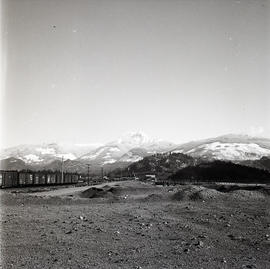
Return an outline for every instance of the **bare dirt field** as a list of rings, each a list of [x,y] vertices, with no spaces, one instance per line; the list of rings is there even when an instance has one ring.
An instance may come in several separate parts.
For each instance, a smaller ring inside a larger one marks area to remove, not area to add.
[[[92,187],[44,188],[7,189],[0,191],[1,203],[1,268],[143,268],[270,268],[270,195],[268,187],[224,186],[220,185],[204,186],[185,185],[164,187],[138,182],[124,182],[110,183]]]

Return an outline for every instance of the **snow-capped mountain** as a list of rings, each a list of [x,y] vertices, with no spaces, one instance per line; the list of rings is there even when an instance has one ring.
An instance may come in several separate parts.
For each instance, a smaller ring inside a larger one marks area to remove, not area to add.
[[[68,145],[53,143],[48,144],[34,145],[22,145],[6,149],[1,152],[0,158],[2,159],[15,158],[23,161],[27,164],[31,164],[42,165],[48,164],[56,160],[61,160],[63,157],[63,160],[73,160],[77,159],[80,155],[85,153],[85,152],[93,149],[99,145],[88,145],[84,146],[78,145]]]
[[[70,160],[75,162],[69,165],[87,164],[91,164],[93,168],[95,166],[111,165],[116,164],[119,162],[123,165],[127,165],[132,162],[140,160],[144,157],[155,153],[166,152],[175,147],[175,144],[160,140],[149,138],[146,134],[139,132],[134,133],[129,133],[115,140],[104,145],[100,144],[78,144],[72,145],[52,143],[51,144],[31,145],[22,145],[6,149],[1,152],[0,159],[8,163],[8,167],[12,166],[12,162],[15,164],[14,159],[16,159],[24,162],[26,168],[33,167],[43,169],[43,168],[50,169],[50,163],[52,167],[59,167],[59,162],[63,158],[64,161]]]
[[[131,163],[136,162],[143,159],[143,157],[151,155],[146,149],[140,148],[133,148],[123,155],[118,161],[120,162],[124,162]]]
[[[187,154],[193,157],[197,157],[202,158],[208,160],[228,160],[233,161],[256,160],[261,158],[264,156],[270,156],[270,139],[264,138],[260,138],[243,135],[227,135],[219,137],[197,141],[184,144],[177,146],[172,152],[178,153],[182,153]]]
[[[138,148],[140,147],[149,145],[156,142],[156,140],[147,136],[145,133],[141,132],[132,132],[124,135],[117,140],[110,143],[108,144],[117,144],[127,148]]]
[[[118,145],[114,145],[108,146],[110,145],[106,145],[101,147],[100,147],[80,157],[80,160],[84,162],[88,162],[97,164],[101,165],[105,164],[109,164],[114,163],[121,157],[123,153],[123,149],[121,149]]]
[[[84,172],[87,168],[87,164],[91,164],[92,170],[99,169],[101,165],[109,168],[109,170],[120,167],[125,167],[132,163],[137,162],[148,156],[158,153],[164,153],[168,152],[177,153],[182,153],[193,157],[197,160],[203,160],[207,161],[218,160],[229,160],[238,163],[246,161],[255,161],[265,157],[270,158],[270,139],[264,138],[259,138],[242,135],[228,135],[177,145],[166,141],[150,138],[146,135],[140,132],[127,134],[113,141],[103,145],[97,144],[87,144],[67,145],[54,143],[37,145],[23,145],[7,149],[2,151],[0,156],[1,164],[1,169],[18,169],[18,167],[22,169],[60,169],[62,156],[64,160],[66,168],[75,171],[79,170]]]
[[[87,162],[94,163],[100,165],[112,164],[118,162],[132,162],[137,161],[141,159],[146,156],[153,154],[162,152],[166,152],[175,147],[175,144],[168,142],[160,140],[152,139],[143,133],[139,132],[127,134],[118,139],[96,149],[84,155],[80,158],[83,162]]]

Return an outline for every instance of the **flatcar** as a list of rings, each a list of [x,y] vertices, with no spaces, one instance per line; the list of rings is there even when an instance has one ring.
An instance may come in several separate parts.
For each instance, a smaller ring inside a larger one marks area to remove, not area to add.
[[[43,171],[14,171],[0,170],[0,184],[1,188],[19,187],[30,186],[35,186],[54,185],[73,184],[77,184],[79,180],[79,174],[75,173],[69,173],[65,172],[63,173],[59,172]]]

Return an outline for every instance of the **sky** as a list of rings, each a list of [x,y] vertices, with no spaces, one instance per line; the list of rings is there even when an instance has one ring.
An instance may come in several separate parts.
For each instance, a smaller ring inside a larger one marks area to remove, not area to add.
[[[119,0],[2,0],[1,40],[1,143],[3,148],[22,144],[32,144],[52,142],[77,143],[104,143],[115,139],[125,133],[132,131],[142,131],[150,136],[164,139],[177,143],[231,133],[245,133],[250,135],[270,137],[270,1],[254,0]]]

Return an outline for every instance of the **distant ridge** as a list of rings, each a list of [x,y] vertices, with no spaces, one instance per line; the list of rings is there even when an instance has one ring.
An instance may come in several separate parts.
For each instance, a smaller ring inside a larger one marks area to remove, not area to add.
[[[73,172],[86,172],[88,163],[91,167],[91,172],[95,173],[100,171],[102,166],[108,172],[118,168],[123,169],[131,164],[142,160],[146,157],[157,154],[168,153],[181,153],[198,161],[206,161],[223,160],[263,169],[268,169],[269,165],[268,158],[270,158],[270,139],[245,135],[236,135],[232,134],[185,143],[179,145],[163,140],[150,138],[145,134],[141,132],[132,132],[125,135],[115,140],[102,145],[98,144],[65,145],[54,143],[35,145],[23,145],[6,149],[1,152],[1,165],[2,169],[60,169],[63,156],[65,170]]]
[[[262,138],[245,135],[236,135],[230,134],[212,138],[206,139],[185,143],[177,146],[172,152],[176,152],[187,154],[194,157],[204,158],[206,160],[228,160],[235,161],[254,160],[262,158],[264,156],[270,156],[270,139],[266,138]]]
[[[168,180],[175,182],[185,182],[188,180],[194,181],[215,182],[224,182],[241,183],[239,182],[248,183],[270,183],[270,172],[266,170],[262,170],[257,168],[244,166],[230,162],[218,161],[214,161],[207,163],[202,163],[195,166],[191,166],[181,169],[172,175],[168,177]]]

